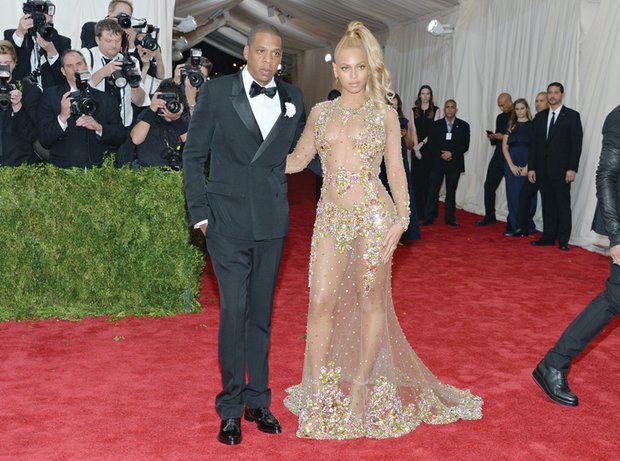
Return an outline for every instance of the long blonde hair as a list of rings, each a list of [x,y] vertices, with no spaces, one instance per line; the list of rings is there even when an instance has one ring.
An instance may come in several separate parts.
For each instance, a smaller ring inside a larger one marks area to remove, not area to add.
[[[338,56],[339,52],[344,49],[355,48],[361,48],[365,53],[367,57],[370,70],[369,77],[366,86],[366,94],[373,102],[377,108],[381,108],[392,101],[394,97],[394,92],[391,88],[391,77],[389,72],[385,66],[383,54],[380,45],[372,33],[359,21],[350,22],[344,35],[335,48],[335,56]]]
[[[533,119],[530,109],[529,105],[526,99],[520,98],[514,102],[513,109],[508,126],[508,133],[512,133],[517,124],[518,118],[515,109],[517,104],[523,104],[526,109],[526,116],[529,122]]]

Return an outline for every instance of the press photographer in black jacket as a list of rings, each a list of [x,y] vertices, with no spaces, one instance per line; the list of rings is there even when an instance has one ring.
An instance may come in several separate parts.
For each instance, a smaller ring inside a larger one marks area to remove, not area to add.
[[[33,143],[37,137],[36,114],[37,108],[41,94],[38,87],[26,81],[15,80],[12,75],[17,62],[16,51],[9,41],[0,41],[0,166],[16,166],[24,163],[28,164],[35,163],[37,159],[33,149]]]
[[[137,158],[133,165],[138,167],[153,166],[168,166],[176,170],[181,169],[182,164],[181,160],[182,150],[185,141],[189,123],[189,114],[187,110],[187,103],[183,92],[173,79],[165,79],[160,84],[151,101],[150,107],[142,112],[138,117],[137,122],[131,131],[131,138],[136,147]]]
[[[87,79],[78,81],[76,75],[87,76],[88,67],[83,55],[78,50],[68,50],[61,58],[61,69],[66,78],[65,84],[45,89],[39,109],[39,140],[43,146],[50,149],[50,162],[60,167],[77,167],[84,168],[102,165],[103,153],[111,147],[121,145],[127,133],[121,122],[120,113],[115,98],[110,95],[89,87]]]

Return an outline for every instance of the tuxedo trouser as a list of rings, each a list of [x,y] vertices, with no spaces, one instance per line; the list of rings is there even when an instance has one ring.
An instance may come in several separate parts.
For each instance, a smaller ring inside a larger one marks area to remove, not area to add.
[[[590,302],[586,307],[568,326],[552,349],[546,355],[544,359],[546,364],[567,373],[572,359],[579,355],[588,345],[620,311],[620,267],[611,263],[610,275],[606,282],[606,289]]]
[[[271,316],[273,299],[284,242],[284,238],[256,241],[234,239],[208,230],[206,236],[206,244],[218,282],[220,297],[220,320],[218,342],[218,352],[220,364],[223,390],[216,396],[216,408],[222,419],[241,417],[245,404],[250,408],[270,407],[271,391],[268,387],[268,357],[270,338]]]
[[[444,175],[446,179],[445,214],[445,223],[455,222],[455,214],[456,206],[455,201],[456,191],[461,173],[456,169],[447,166],[445,161],[440,161],[433,164],[431,170],[431,176],[428,199],[426,204],[424,216],[426,221],[431,221],[437,218],[438,214],[438,209],[439,195]]]
[[[519,194],[519,203],[517,223],[520,230],[531,233],[535,231],[535,226],[532,219],[536,209],[536,203],[535,198],[539,188],[538,183],[532,183],[528,180],[526,180]]]
[[[571,202],[570,192],[571,184],[567,184],[564,177],[558,178],[551,178],[544,174],[537,180],[540,180],[540,188],[542,200],[543,224],[543,233],[541,240],[553,242],[557,239],[560,244],[568,244],[570,238],[572,227]]]
[[[495,210],[496,204],[496,191],[504,177],[504,168],[505,160],[502,154],[494,153],[488,166],[484,186],[484,194],[485,218],[492,219],[496,218]]]

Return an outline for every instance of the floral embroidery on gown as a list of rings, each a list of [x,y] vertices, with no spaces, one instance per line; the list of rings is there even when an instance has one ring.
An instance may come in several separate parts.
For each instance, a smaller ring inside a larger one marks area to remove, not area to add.
[[[308,318],[307,339],[302,382],[288,389],[284,405],[299,417],[298,436],[317,439],[382,438],[403,436],[421,423],[440,424],[481,418],[483,401],[469,391],[442,384],[425,366],[412,349],[399,326],[392,301],[391,286],[391,261],[382,264],[383,240],[390,226],[397,223],[407,229],[409,220],[409,201],[406,177],[401,156],[400,126],[396,112],[386,105],[378,110],[370,99],[358,109],[346,109],[338,99],[318,104],[311,112],[308,123],[295,151],[287,160],[287,173],[301,171],[319,151],[324,179],[312,238],[309,277],[310,303]],[[390,198],[378,177],[383,156],[394,201]]]

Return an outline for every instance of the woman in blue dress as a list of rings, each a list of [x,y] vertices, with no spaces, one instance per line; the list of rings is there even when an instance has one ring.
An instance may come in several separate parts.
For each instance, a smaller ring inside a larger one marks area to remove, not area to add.
[[[506,160],[505,173],[506,194],[509,213],[506,226],[505,235],[510,237],[518,227],[518,218],[519,196],[522,187],[527,179],[527,166],[529,149],[533,136],[532,118],[529,106],[525,99],[521,98],[515,101],[514,108],[508,127],[508,131],[503,138],[503,154]],[[533,219],[536,209],[536,197],[533,198],[530,210],[528,228],[534,229]]]
[[[402,111],[402,102],[399,95],[395,93],[391,104],[398,113],[401,132],[401,150],[405,172],[407,178],[411,215],[409,227],[403,234],[399,242],[403,244],[408,241],[417,240],[421,239],[420,228],[415,201],[413,186],[413,179],[408,157],[408,149],[412,148],[414,143],[412,134],[413,130],[408,119],[404,115]],[[385,165],[383,161],[379,177],[389,193],[390,192]]]

